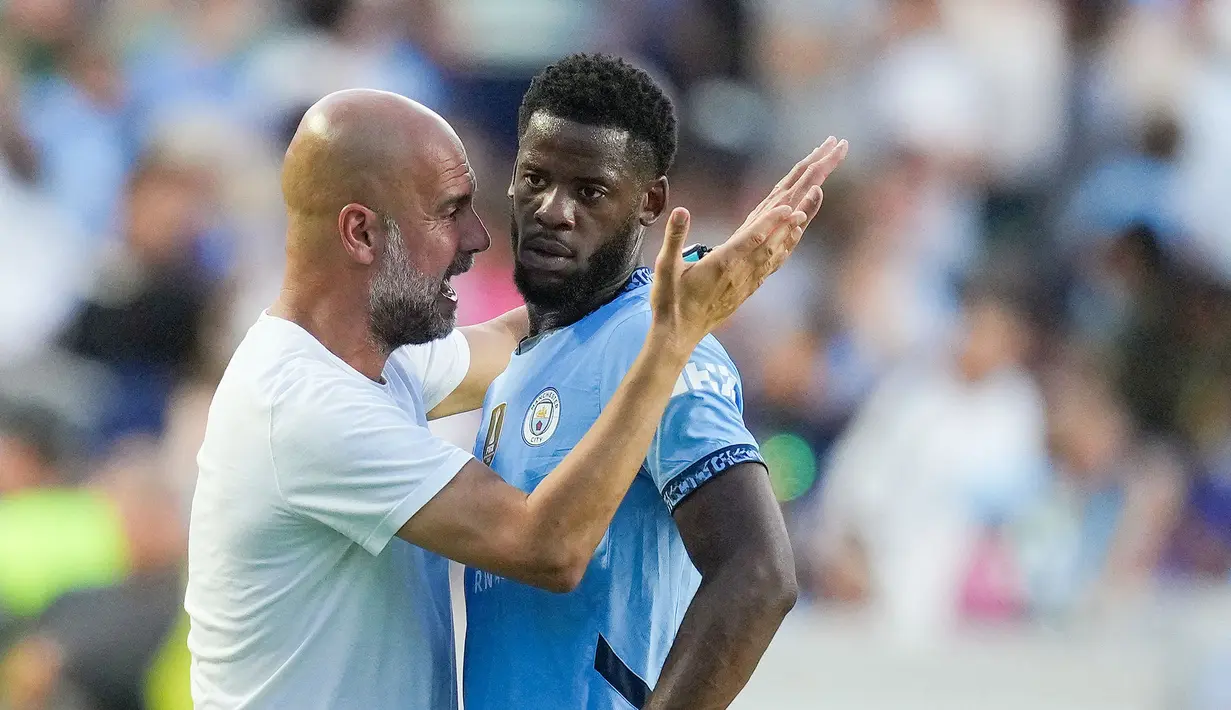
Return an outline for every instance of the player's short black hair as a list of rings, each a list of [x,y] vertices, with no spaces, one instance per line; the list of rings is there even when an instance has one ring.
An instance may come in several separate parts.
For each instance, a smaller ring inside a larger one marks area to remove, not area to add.
[[[580,53],[571,55],[547,67],[534,77],[521,103],[518,118],[518,137],[523,135],[533,114],[542,111],[556,117],[585,124],[623,130],[650,148],[655,175],[664,175],[673,164],[677,147],[677,120],[673,103],[661,87],[644,71],[613,55]]]

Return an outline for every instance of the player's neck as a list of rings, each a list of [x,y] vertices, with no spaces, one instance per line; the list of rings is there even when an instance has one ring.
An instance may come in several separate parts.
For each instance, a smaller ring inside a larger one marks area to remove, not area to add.
[[[555,305],[549,306],[528,302],[527,307],[529,322],[529,336],[532,337],[544,332],[572,325],[612,300],[620,293],[633,273],[638,268],[638,264],[633,264],[618,276],[592,292],[588,298],[580,299],[576,302],[559,306]]]

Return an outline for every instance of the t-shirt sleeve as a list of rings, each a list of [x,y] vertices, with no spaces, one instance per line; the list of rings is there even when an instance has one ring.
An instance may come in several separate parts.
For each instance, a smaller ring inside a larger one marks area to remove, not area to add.
[[[378,389],[340,376],[334,380],[315,378],[310,385],[300,381],[276,398],[271,409],[270,436],[272,457],[279,491],[291,510],[333,528],[375,555],[380,553],[397,531],[459,472],[473,456],[429,432]]]
[[[408,371],[422,383],[425,408],[430,411],[443,401],[461,384],[469,370],[471,356],[468,342],[461,330],[454,330],[447,337],[421,345],[404,346],[395,352],[395,356],[402,359]]]
[[[742,383],[736,367],[718,341],[710,335],[698,346],[676,382],[672,395],[646,456],[644,467],[657,486],[668,508],[672,511],[699,488],[739,464],[750,462],[764,463],[756,441],[744,423]],[[611,397],[639,352],[649,328],[649,313],[629,318],[616,327],[608,352],[617,353],[604,375],[604,400]]]

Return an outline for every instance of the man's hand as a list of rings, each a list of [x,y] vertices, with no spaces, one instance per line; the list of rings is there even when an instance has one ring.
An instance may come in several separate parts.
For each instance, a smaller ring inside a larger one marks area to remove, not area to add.
[[[820,188],[828,177],[846,159],[850,145],[844,140],[839,141],[832,136],[797,164],[793,168],[749,214],[741,228],[745,228],[767,211],[780,206],[791,206],[798,207],[812,187]]]
[[[688,232],[688,212],[678,208],[669,220],[651,295],[652,323],[645,345],[614,394],[584,437],[529,495],[508,485],[481,461],[473,460],[402,526],[399,535],[409,542],[462,563],[543,588],[563,592],[575,588],[641,466],[680,372],[701,340],[736,309],[785,260],[822,204],[820,183],[845,155],[845,143],[817,152],[793,169],[727,242],[695,264],[685,264],[681,251]],[[393,426],[381,427],[393,441],[407,442],[413,436],[409,422],[404,432]]]
[[[794,166],[751,213],[730,239],[698,262],[690,264],[683,261],[682,250],[688,233],[689,214],[683,207],[674,210],[668,222],[662,247],[655,263],[655,278],[651,296],[655,328],[665,337],[689,351],[727,318],[780,267],[798,244],[805,229],[818,212],[823,199],[821,184],[847,156],[848,143],[831,138]]]

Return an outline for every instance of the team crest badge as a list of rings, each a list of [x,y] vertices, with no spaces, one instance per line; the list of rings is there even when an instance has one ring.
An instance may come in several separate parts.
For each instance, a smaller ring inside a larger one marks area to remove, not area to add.
[[[555,388],[547,388],[537,395],[531,404],[525,416],[523,424],[523,437],[526,443],[532,446],[539,446],[549,439],[554,433],[559,422],[560,414],[560,398]]]
[[[493,460],[498,446],[501,433],[507,405],[506,403],[502,403],[495,407],[492,411],[483,449],[483,458],[484,464],[490,466]]]

